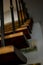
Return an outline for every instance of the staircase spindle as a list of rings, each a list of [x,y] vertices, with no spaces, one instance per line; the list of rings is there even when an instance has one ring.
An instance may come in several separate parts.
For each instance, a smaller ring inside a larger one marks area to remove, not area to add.
[[[17,12],[18,20],[18,24],[20,28],[21,25],[20,20],[19,11],[18,2],[19,1],[15,0]]]
[[[11,11],[12,23],[13,31],[15,34],[15,28],[14,17],[13,6],[12,0],[10,0],[10,7]]]
[[[1,4],[0,2],[1,6],[0,10],[1,12],[1,46],[5,46],[4,37],[4,16],[3,5],[3,0],[1,0]]]
[[[20,0],[18,0],[19,2],[19,6],[20,10],[21,22],[23,26],[24,23],[22,15],[22,8]]]
[[[26,18],[26,17],[25,13],[26,15],[24,8],[24,2],[23,4],[22,0],[20,0],[21,4],[22,12],[23,17],[22,18],[24,17],[24,23]]]
[[[25,14],[25,18],[28,19],[29,19],[29,15],[27,11],[27,7],[26,9],[25,4],[23,0],[21,0],[21,1],[23,12]]]

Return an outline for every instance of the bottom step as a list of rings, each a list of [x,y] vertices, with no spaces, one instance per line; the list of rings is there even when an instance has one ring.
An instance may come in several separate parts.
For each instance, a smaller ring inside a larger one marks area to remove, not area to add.
[[[2,65],[3,64],[7,65],[8,64],[14,64],[12,63],[17,64],[25,64],[27,61],[26,57],[19,51],[17,51],[19,50],[12,46],[7,46],[5,47],[1,47],[0,50],[0,64]]]

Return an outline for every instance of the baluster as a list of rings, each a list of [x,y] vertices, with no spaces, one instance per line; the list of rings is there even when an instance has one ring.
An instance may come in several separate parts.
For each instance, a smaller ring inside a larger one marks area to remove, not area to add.
[[[22,12],[22,17],[25,23],[26,15],[24,5],[25,7],[25,5],[22,0],[20,0],[21,4]]]
[[[22,15],[22,8],[20,0],[18,0],[19,2],[20,14],[22,26],[24,23]]]
[[[31,21],[32,18],[29,19],[29,15],[27,11],[27,7],[26,9],[25,4],[23,0],[19,0],[21,1],[21,4],[24,16],[25,21],[24,25],[20,26],[23,27],[27,27],[27,29],[28,27],[30,34],[32,29],[33,23],[32,19]]]
[[[1,6],[1,10],[0,8],[1,14],[1,46],[5,46],[4,37],[4,16],[3,5],[3,0],[1,0],[1,4],[0,2]]]
[[[15,0],[17,12],[18,19],[18,23],[19,27],[21,26],[20,19],[19,13],[19,9],[18,5],[19,5],[17,0]]]
[[[23,0],[21,0],[22,7],[24,12],[27,19],[29,19],[29,12],[28,14],[27,9]]]
[[[15,28],[14,17],[13,6],[12,0],[10,0],[10,5],[11,13],[12,23],[13,31],[15,34]]]

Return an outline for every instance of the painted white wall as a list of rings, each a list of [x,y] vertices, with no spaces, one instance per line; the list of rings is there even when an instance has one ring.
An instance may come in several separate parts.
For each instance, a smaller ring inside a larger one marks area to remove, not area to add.
[[[12,22],[11,16],[10,5],[10,0],[5,0],[3,1],[4,9],[4,22],[5,24],[9,22]],[[16,8],[15,0],[12,0],[13,4],[14,14],[14,19],[15,21],[18,20]]]
[[[30,63],[30,64],[33,63],[37,63],[38,62],[42,64],[40,65],[43,65],[43,0],[26,0],[28,1],[24,0],[26,2],[26,6],[28,9],[28,11],[30,15],[30,17],[33,17],[34,22],[35,22],[33,26],[32,35],[32,39],[36,41],[37,51],[28,53],[24,55],[26,56],[28,61],[27,60],[27,64]],[[38,23],[39,21],[40,23],[41,24]]]
[[[6,24],[10,22],[12,22],[11,16],[11,12],[9,11],[5,13],[4,16],[4,23]],[[14,11],[14,20],[17,21],[18,20],[17,13],[18,12]]]
[[[6,24],[10,22],[12,22],[10,9],[10,0],[3,0],[3,4],[4,10],[4,23]],[[16,9],[16,7],[15,0],[11,0],[13,1],[14,13],[14,19],[15,21],[18,20]],[[1,20],[0,22],[0,27],[1,25]]]
[[[31,36],[33,41],[35,41],[37,47],[37,51],[27,52],[29,53],[22,53],[26,56],[27,60],[27,64],[23,64],[25,65],[37,63],[41,63],[41,65],[43,65],[43,36],[41,26],[39,22],[34,22],[32,31],[32,35]]]
[[[6,12],[10,11],[10,0],[3,0],[4,10],[4,12]],[[15,0],[12,0],[14,9],[16,10],[16,7]]]

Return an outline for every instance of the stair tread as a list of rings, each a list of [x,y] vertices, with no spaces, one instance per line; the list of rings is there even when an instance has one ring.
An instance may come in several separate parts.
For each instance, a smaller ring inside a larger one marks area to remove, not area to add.
[[[16,61],[18,65],[19,64],[26,63],[27,61],[26,57],[16,48],[13,46],[4,46],[6,47],[1,47],[0,50],[0,63],[6,64],[9,63],[7,64],[12,63],[14,62],[16,65]]]

